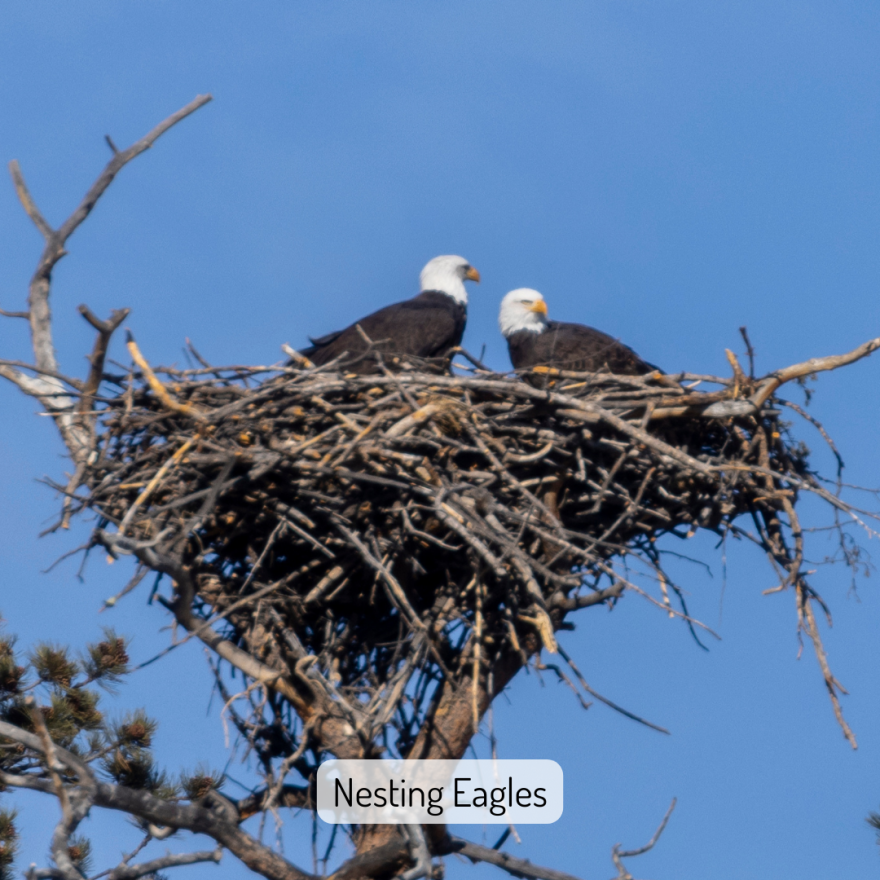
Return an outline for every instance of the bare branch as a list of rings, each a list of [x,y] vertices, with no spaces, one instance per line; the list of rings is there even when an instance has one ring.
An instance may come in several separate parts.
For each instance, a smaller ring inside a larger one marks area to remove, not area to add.
[[[567,611],[571,611],[600,604],[612,599],[620,598],[626,588],[621,581],[612,586],[601,590],[572,597],[565,597],[563,593],[557,594],[549,604],[550,609],[557,608]]]
[[[828,663],[826,652],[819,633],[812,607],[812,597],[806,587],[801,584],[799,592],[804,597],[798,599],[803,611],[804,621],[804,626],[812,642],[820,666],[836,719],[845,737],[853,749],[858,749],[856,738],[843,716],[837,691],[846,692],[833,675]]]
[[[46,240],[50,241],[55,234],[55,232],[42,215],[35,203],[27,187],[17,160],[12,160],[8,165],[15,189],[23,208]]]
[[[212,95],[198,95],[194,100],[161,122],[146,135],[130,147],[115,154],[72,215],[62,225],[58,231],[62,244],[85,219],[118,173],[127,163],[151,147],[157,139],[175,125],[212,100]]]
[[[746,326],[740,326],[739,331],[745,343],[749,362],[749,378],[754,379],[755,356],[755,352],[750,339]]]
[[[625,851],[620,851],[620,844],[616,844],[612,849],[612,859],[619,872],[617,877],[612,880],[633,880],[632,876],[620,860],[624,858],[634,857],[643,854],[653,848],[662,834],[677,803],[677,798],[673,798],[671,803],[666,813],[657,830],[649,842],[645,845],[639,848],[633,850]]]
[[[530,880],[579,880],[574,875],[533,864],[527,860],[518,858],[497,850],[459,838],[451,837],[450,852],[458,853],[467,857],[474,863],[483,862],[503,869],[513,876]]]
[[[801,378],[818,372],[832,370],[855,362],[871,354],[880,347],[880,336],[864,343],[846,354],[814,358],[788,367],[770,374],[762,380],[758,390],[750,400],[756,408],[760,408],[767,399],[783,384],[794,379]]]
[[[105,321],[97,318],[86,305],[79,305],[78,310],[83,316],[98,332],[90,360],[91,368],[89,376],[83,389],[83,394],[78,407],[79,414],[87,413],[91,406],[93,397],[98,391],[102,379],[104,362],[111,337],[113,333],[121,324],[130,313],[130,309],[113,310],[109,319]]]
[[[0,375],[15,384],[21,391],[29,396],[38,398],[48,412],[57,412],[65,410],[72,404],[68,395],[60,391],[58,386],[53,386],[46,379],[28,376],[9,363],[0,361]],[[52,376],[54,374],[37,371],[42,375]],[[23,368],[34,369],[25,363]]]
[[[170,606],[178,621],[187,631],[192,633],[222,658],[256,681],[276,689],[286,697],[303,716],[311,717],[312,708],[303,696],[290,685],[281,671],[271,669],[234,644],[224,639],[209,626],[193,616],[190,605],[195,591],[187,572],[168,558],[161,555],[151,546],[146,546],[102,531],[96,534],[97,539],[109,549],[117,553],[134,555],[152,569],[169,575],[176,581],[179,592],[176,601]]]
[[[219,864],[222,857],[222,849],[218,848],[212,851],[202,851],[179,854],[170,854],[145,862],[133,865],[121,865],[111,871],[108,876],[108,880],[133,880],[168,868],[212,861]]]
[[[16,368],[22,370],[35,373],[39,376],[53,378],[75,390],[76,392],[80,392],[83,386],[81,381],[73,377],[69,377],[63,374],[53,371],[41,369],[27,362],[11,359],[0,359],[0,366]],[[30,392],[26,392],[32,396],[36,396]]]
[[[203,95],[170,116],[128,149],[116,152],[78,206],[57,231],[53,230],[39,211],[29,192],[17,161],[10,162],[10,172],[19,198],[25,210],[46,239],[46,244],[30,283],[27,314],[29,321],[36,368],[46,376],[42,385],[22,381],[22,376],[5,370],[0,373],[27,393],[38,397],[55,419],[63,440],[75,462],[83,461],[91,451],[91,433],[81,419],[73,418],[74,402],[64,395],[59,380],[49,377],[60,372],[54,348],[50,303],[51,279],[53,268],[66,253],[64,248],[68,238],[87,217],[101,196],[124,165],[153,145],[156,140],[171,127],[211,100],[211,95]],[[93,375],[95,362],[93,354]]]
[[[298,868],[259,842],[236,825],[201,806],[174,804],[162,800],[146,792],[129,789],[122,786],[99,783],[95,806],[122,811],[161,826],[170,826],[208,835],[231,852],[252,870],[272,880],[313,880],[312,875]]]
[[[603,696],[589,686],[578,668],[564,649],[560,647],[559,652],[577,678],[584,690],[593,697],[611,708],[615,711],[645,726],[664,734],[669,735],[669,730],[663,727],[648,721],[616,704]]]
[[[23,775],[11,774],[4,771],[0,771],[0,784],[13,788],[20,788],[32,791],[37,791],[47,794],[54,794],[55,789],[51,781],[47,779],[41,778],[31,775]]]

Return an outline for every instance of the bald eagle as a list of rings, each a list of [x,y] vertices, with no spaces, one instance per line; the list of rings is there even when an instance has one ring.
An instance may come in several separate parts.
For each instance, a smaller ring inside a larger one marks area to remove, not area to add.
[[[661,370],[653,365],[644,361],[630,348],[606,334],[586,325],[548,320],[545,300],[538,291],[526,288],[510,291],[503,299],[499,315],[499,323],[502,334],[507,340],[511,362],[516,370],[526,370],[538,366],[543,366],[579,372],[595,372],[604,371],[624,375],[642,375]]]
[[[325,364],[343,355],[339,368],[358,373],[368,373],[378,369],[372,351],[381,352],[386,365],[396,357],[407,356],[426,359],[445,357],[450,349],[460,344],[466,324],[467,294],[464,284],[466,280],[479,282],[480,274],[463,257],[452,255],[437,256],[427,263],[420,274],[420,293],[411,299],[387,306],[355,322],[346,328],[319,338],[309,338],[313,346],[300,352],[316,365]],[[364,339],[364,335],[373,343],[372,349]]]

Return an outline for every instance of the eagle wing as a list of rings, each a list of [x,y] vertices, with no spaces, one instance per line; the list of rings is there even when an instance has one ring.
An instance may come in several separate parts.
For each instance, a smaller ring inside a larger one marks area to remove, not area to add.
[[[372,359],[363,356],[369,351],[369,346],[357,329],[358,325],[373,344],[373,349],[391,355],[424,358],[439,357],[461,342],[466,320],[466,309],[447,294],[426,291],[411,299],[385,307],[363,318],[344,329],[318,338],[311,338],[312,346],[301,353],[317,365],[327,363],[346,353],[345,366],[351,370],[368,372],[376,368]]]
[[[597,372],[605,370],[621,375],[643,375],[659,369],[643,360],[630,348],[607,334],[586,325],[551,321],[541,334],[519,333],[510,339],[510,353],[515,369],[526,369],[536,366],[545,366],[580,372]]]

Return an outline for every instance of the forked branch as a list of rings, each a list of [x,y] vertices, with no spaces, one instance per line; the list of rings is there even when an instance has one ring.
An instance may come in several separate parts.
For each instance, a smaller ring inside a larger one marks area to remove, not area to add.
[[[673,798],[669,808],[652,838],[647,844],[634,850],[622,851],[617,843],[612,849],[612,860],[618,870],[618,875],[612,880],[633,880],[632,876],[620,859],[634,857],[646,853],[656,845],[666,826],[677,803],[677,798]]]
[[[782,384],[800,378],[819,372],[832,370],[855,362],[871,354],[880,347],[880,336],[864,343],[848,353],[810,359],[804,362],[793,365],[770,374],[762,380],[757,392],[751,397],[751,401],[758,410]]]
[[[7,316],[28,317],[37,374],[34,378],[19,369],[6,365],[0,366],[0,375],[14,383],[23,392],[38,399],[55,420],[66,446],[76,464],[85,460],[91,451],[92,431],[76,413],[85,413],[100,381],[100,371],[110,336],[125,316],[116,311],[107,322],[94,323],[86,312],[81,311],[99,332],[92,358],[92,368],[86,391],[78,406],[65,389],[64,383],[52,376],[60,372],[54,347],[50,301],[52,270],[65,253],[66,241],[87,217],[120,170],[130,161],[152,146],[158,138],[172,127],[211,100],[211,95],[201,95],[166,119],[127,149],[116,152],[73,212],[57,230],[53,229],[39,209],[28,188],[18,162],[14,159],[9,166],[14,186],[23,208],[45,239],[45,246],[29,284],[28,312],[7,312]]]

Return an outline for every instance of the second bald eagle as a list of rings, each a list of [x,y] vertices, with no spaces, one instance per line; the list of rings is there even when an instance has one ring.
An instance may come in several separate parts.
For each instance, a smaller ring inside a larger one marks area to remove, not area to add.
[[[547,307],[543,297],[537,290],[521,288],[510,292],[503,298],[499,316],[500,329],[508,344],[511,361],[516,370],[525,370],[540,366],[579,372],[596,372],[605,371],[622,375],[642,375],[661,370],[640,358],[633,350],[607,334],[582,324],[551,321],[547,319]]]

